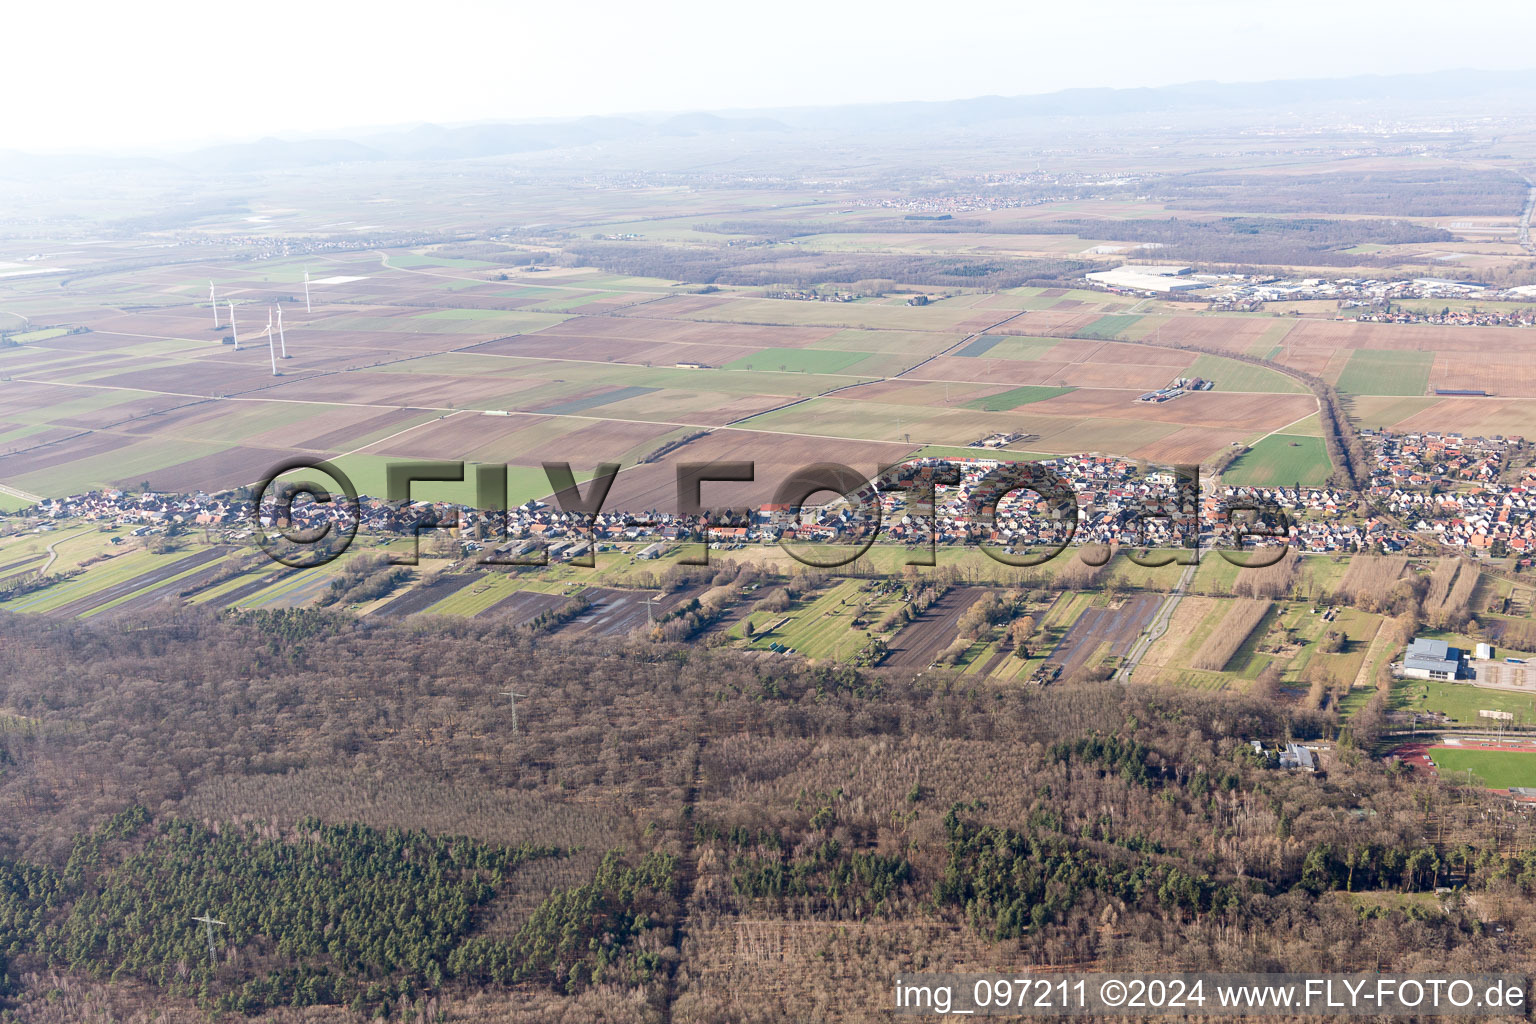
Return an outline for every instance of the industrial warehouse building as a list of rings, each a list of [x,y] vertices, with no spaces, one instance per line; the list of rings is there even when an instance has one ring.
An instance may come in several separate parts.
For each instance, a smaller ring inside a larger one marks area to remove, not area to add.
[[[1093,272],[1085,275],[1086,279],[1101,286],[1128,290],[1165,293],[1191,290],[1203,287],[1205,282],[1188,279],[1191,268],[1186,266],[1137,265],[1126,265],[1112,270]]]

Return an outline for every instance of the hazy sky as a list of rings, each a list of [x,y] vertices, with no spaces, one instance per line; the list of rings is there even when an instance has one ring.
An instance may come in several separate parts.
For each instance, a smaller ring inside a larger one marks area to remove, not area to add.
[[[1255,6],[1238,0],[1114,0],[984,3],[838,2],[600,2],[531,4],[443,0],[232,4],[99,2],[37,3],[13,0],[0,10],[6,100],[0,106],[0,148],[42,151],[175,147],[271,134],[328,132],[363,126],[600,114],[1028,94],[1082,86],[1151,86],[1206,79],[1233,81],[1536,65],[1519,41],[1532,22],[1530,0],[1475,0],[1450,6],[1418,0],[1296,0]]]

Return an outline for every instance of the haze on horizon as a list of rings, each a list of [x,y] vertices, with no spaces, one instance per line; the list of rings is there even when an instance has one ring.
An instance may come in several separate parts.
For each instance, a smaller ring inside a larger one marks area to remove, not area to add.
[[[1519,48],[1497,45],[1496,26],[1515,27],[1529,18],[1524,0],[1487,0],[1460,6],[1455,17],[1424,2],[1328,3],[1310,0],[1253,10],[1217,0],[1189,0],[1152,19],[1145,3],[1105,0],[1090,7],[986,2],[955,10],[910,1],[836,6],[789,0],[768,13],[686,0],[665,10],[608,2],[571,9],[456,0],[425,6],[394,1],[313,5],[277,0],[258,9],[178,2],[147,8],[93,1],[69,5],[12,5],[0,17],[4,37],[32,43],[10,48],[5,63],[13,101],[0,116],[0,148],[36,152],[149,152],[276,135],[342,134],[372,127],[538,119],[655,111],[744,109],[1020,95],[1083,87],[1143,87],[1202,80],[1234,82],[1464,69],[1513,70],[1532,63]]]

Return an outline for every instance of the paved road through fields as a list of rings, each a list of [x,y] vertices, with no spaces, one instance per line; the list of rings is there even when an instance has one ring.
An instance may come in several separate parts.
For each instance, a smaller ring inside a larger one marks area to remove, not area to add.
[[[1198,562],[1187,567],[1173,590],[1164,600],[1147,628],[1135,643],[1114,678],[1127,682],[1151,645],[1165,634],[1172,616],[1198,569]]]

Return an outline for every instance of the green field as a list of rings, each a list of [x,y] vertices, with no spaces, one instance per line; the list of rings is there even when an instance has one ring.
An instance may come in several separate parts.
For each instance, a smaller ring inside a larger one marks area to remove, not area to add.
[[[426,609],[427,613],[440,615],[472,616],[481,612],[520,589],[527,589],[521,577],[499,572],[480,571],[476,581]]]
[[[1420,413],[1436,404],[1440,399],[1424,396],[1400,397],[1345,396],[1345,409],[1358,426],[1384,429]]]
[[[1071,387],[1056,387],[1028,385],[1018,387],[993,395],[963,403],[965,408],[990,412],[1002,412],[1069,393],[1076,389]]]
[[[1215,382],[1217,391],[1235,392],[1306,393],[1306,388],[1286,375],[1270,369],[1219,356],[1201,354],[1188,369],[1182,372],[1187,376],[1201,377]]]
[[[920,332],[950,332],[977,315],[970,306],[952,299],[935,301],[921,307],[879,305],[871,303],[829,303],[741,297],[696,313],[681,313],[676,317],[683,320],[835,327],[868,330],[889,329]]]
[[[910,454],[909,459],[927,458],[963,460],[989,459],[1015,462],[1036,461],[1053,457],[1044,453],[1017,451],[1009,449],[986,449],[955,446],[927,445]]]
[[[755,649],[768,649],[770,643],[780,643],[808,657],[851,657],[870,641],[871,629],[852,626],[860,602],[868,602],[867,619],[872,624],[896,602],[889,595],[877,596],[865,591],[865,583],[855,580],[845,580],[830,588],[796,602],[788,612],[754,611],[747,618],[758,632],[749,643]],[[728,634],[735,638],[744,638],[744,625],[735,625]],[[762,630],[785,619],[781,626],[767,633]]]
[[[609,300],[615,298],[618,293],[608,292],[593,292],[589,293],[567,293],[562,297],[546,300],[533,307],[535,310],[561,313],[579,309],[584,306],[602,300]]]
[[[439,320],[468,320],[472,321],[495,320],[502,318],[506,311],[495,309],[465,308],[433,309],[418,314],[418,319]],[[545,294],[555,298],[565,294],[551,289],[527,289],[522,291]]]
[[[484,261],[446,257],[430,253],[391,253],[389,259],[390,267],[412,269],[419,268],[449,268],[465,270],[492,268],[497,264]]]
[[[1433,747],[1429,753],[1441,776],[1455,782],[1457,775],[1465,776],[1469,770],[1475,779],[1487,788],[1504,789],[1515,787],[1536,787],[1536,752],[1528,753],[1509,751],[1463,749],[1451,747]]]
[[[89,456],[21,475],[6,482],[20,489],[43,495],[79,494],[92,489],[119,484],[133,486],[159,471],[180,463],[226,451],[229,445],[200,443],[196,441],[155,438],[125,445],[118,450]]]
[[[1243,486],[1288,486],[1293,484],[1312,485],[1323,483],[1332,471],[1323,440],[1317,437],[1283,434],[1274,434],[1260,441],[1240,457],[1221,475],[1224,483]]]
[[[458,334],[484,334],[505,336],[537,332],[562,322],[568,318],[555,312],[497,311],[495,316],[470,318],[449,316],[385,316],[355,315],[333,318],[327,322],[327,329],[336,330],[391,334],[399,333],[451,335]]]
[[[8,336],[9,340],[19,344],[44,341],[63,336],[68,334],[68,329],[60,327],[45,328],[12,334]]]
[[[348,475],[360,496],[381,497],[387,493],[386,469],[389,465],[403,460],[370,454],[350,454],[334,459],[335,464]],[[466,463],[463,482],[421,482],[411,486],[411,500],[432,500],[474,505],[476,501],[476,467]],[[508,501],[514,505],[549,495],[553,490],[542,468],[508,466],[507,470],[508,488]],[[590,478],[591,472],[576,473],[579,484]]]
[[[1480,688],[1468,684],[1413,680],[1404,680],[1394,686],[1391,705],[1395,710],[1443,713],[1456,725],[1491,725],[1496,723],[1478,717],[1479,710],[1505,711],[1515,715],[1515,725],[1536,723],[1536,698],[1513,691]]]
[[[1311,602],[1297,601],[1284,605],[1279,623],[1304,642],[1305,646],[1285,666],[1284,682],[1288,685],[1306,687],[1305,674],[1310,665],[1323,669],[1347,687],[1355,680],[1366,660],[1381,623],[1380,617],[1354,608],[1340,608],[1333,620],[1325,621],[1321,615],[1313,613]],[[1341,632],[1347,639],[1346,645],[1336,653],[1326,654],[1318,650],[1317,641],[1328,631]],[[1384,644],[1376,653],[1373,665],[1396,652]],[[1364,694],[1362,701],[1374,692],[1369,685],[1356,692]]]
[[[1141,316],[1129,314],[1107,314],[1084,327],[1073,332],[1076,337],[1103,340],[1116,340],[1125,338],[1127,331],[1142,320]]]
[[[50,611],[75,600],[88,597],[115,585],[126,583],[155,570],[188,554],[187,550],[156,555],[143,548],[121,554],[92,566],[83,574],[49,587],[5,602],[3,606],[7,611],[40,613]]]
[[[1340,391],[1358,395],[1423,396],[1427,390],[1435,353],[1360,349],[1352,354],[1337,384]]]
[[[1003,358],[1030,361],[1035,361],[1048,358],[1050,353],[1063,340],[1056,338],[1025,336],[1002,336],[990,335],[986,336],[991,343],[979,353],[989,358]],[[966,355],[967,351],[963,350],[957,354]]]
[[[177,584],[213,567],[222,567],[222,561],[192,567],[177,574],[155,582],[146,581],[143,586],[80,614],[80,618],[90,618],[104,613],[134,599],[147,590],[156,589],[163,595]],[[183,551],[175,553],[179,557],[188,553]]]
[[[761,370],[815,373],[836,373],[866,358],[870,353],[835,350],[774,348],[767,348],[725,364],[722,368],[730,370]]]

